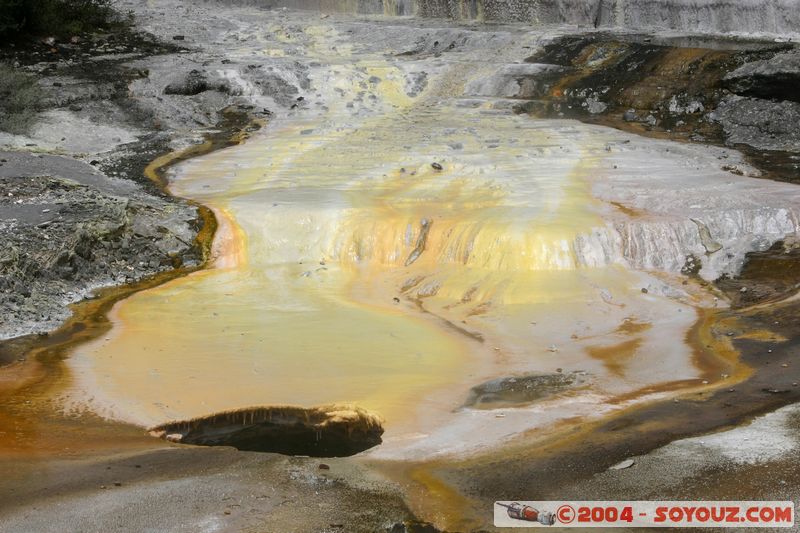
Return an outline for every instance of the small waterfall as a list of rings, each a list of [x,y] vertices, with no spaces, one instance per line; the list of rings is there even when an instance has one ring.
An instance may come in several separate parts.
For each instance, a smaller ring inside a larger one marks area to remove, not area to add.
[[[587,232],[568,233],[553,227],[538,227],[534,224],[515,224],[513,212],[507,219],[492,212],[466,214],[463,218],[431,221],[404,217],[379,218],[368,213],[354,215],[342,212],[318,218],[303,211],[282,211],[262,222],[264,228],[271,228],[280,222],[282,230],[279,234],[265,232],[259,238],[264,239],[264,248],[272,252],[263,257],[263,266],[299,262],[322,258],[354,266],[370,265],[384,269],[401,269],[411,266],[431,271],[439,267],[454,267],[513,276],[519,273],[597,268],[617,264],[636,269],[679,273],[692,256],[701,266],[700,276],[710,280],[739,272],[747,252],[766,249],[776,241],[800,230],[800,213],[780,208],[761,208],[748,210],[741,209],[709,213],[701,222],[721,248],[710,249],[697,223],[690,218],[673,218],[665,220],[630,220],[600,225]]]

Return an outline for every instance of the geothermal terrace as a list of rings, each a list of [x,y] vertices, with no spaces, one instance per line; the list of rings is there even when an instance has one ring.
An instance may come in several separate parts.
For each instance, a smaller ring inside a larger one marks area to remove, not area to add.
[[[433,4],[324,8],[314,5],[222,7],[215,3],[131,2],[141,28],[165,39],[178,34],[190,50],[136,61],[150,74],[129,84],[131,93],[161,114],[174,133],[170,148],[178,153],[212,135],[213,125],[197,126],[208,107],[233,102],[262,113],[246,140],[162,167],[168,194],[210,210],[217,225],[203,268],[132,293],[108,307],[108,326],[93,337],[59,347],[60,371],[49,374],[50,385],[27,390],[24,400],[50,413],[142,435],[145,428],[162,427],[153,434],[175,441],[210,414],[216,424],[322,417],[327,425],[358,419],[384,430],[356,459],[396,481],[412,479],[424,489],[407,489],[405,500],[414,513],[441,526],[460,523],[429,508],[420,494],[435,490],[437,501],[485,500],[504,485],[495,479],[481,489],[465,488],[464,479],[492,479],[479,465],[482,457],[524,448],[535,457],[537,445],[629,413],[734,389],[755,374],[733,339],[790,339],[722,316],[735,303],[715,281],[738,279],[752,256],[790,241],[800,228],[800,187],[766,178],[766,172],[734,147],[676,140],[574,119],[566,108],[543,116],[520,111],[529,92],[555,94],[570,68],[535,58],[547,44],[578,31],[574,25],[530,25],[522,12],[490,26],[494,7],[464,5],[457,23],[406,15],[440,16]],[[632,3],[598,3],[594,25],[608,26],[650,15]],[[403,465],[459,464],[449,479],[456,497],[431,481],[435,474],[401,473]],[[776,18],[771,26],[743,28],[769,42],[791,32]],[[714,23],[662,32],[671,37],[687,30],[732,31],[730,19],[715,15]],[[580,23],[594,11],[575,5],[566,9],[569,20],[543,20],[556,15],[542,11],[540,22]],[[606,110],[602,89],[585,99],[584,112],[598,114]],[[765,46],[741,39],[734,44],[718,41],[720,49]],[[726,424],[708,420],[701,414],[692,419],[707,431]],[[646,419],[672,429],[672,413]],[[644,454],[667,441],[646,437],[653,445],[630,448]],[[20,149],[26,139],[12,136],[5,144]],[[660,449],[668,455],[683,444]]]

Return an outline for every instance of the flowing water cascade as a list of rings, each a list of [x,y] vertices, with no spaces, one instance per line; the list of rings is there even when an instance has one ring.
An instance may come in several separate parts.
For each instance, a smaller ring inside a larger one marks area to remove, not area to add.
[[[501,87],[487,83],[512,68],[508,35],[455,30],[463,47],[448,54],[397,55],[385,53],[430,47],[433,33],[402,34],[390,25],[363,23],[342,31],[327,21],[304,23],[305,14],[287,13],[236,30],[250,43],[232,51],[237,60],[256,62],[288,83],[304,86],[292,111],[280,113],[246,143],[180,164],[171,175],[170,191],[213,208],[220,222],[213,267],[130,297],[113,308],[111,333],[72,352],[68,404],[145,426],[253,405],[321,405],[348,401],[385,418],[384,444],[370,453],[391,458],[474,450],[576,416],[592,417],[706,379],[716,383],[737,370],[731,360],[709,368],[684,339],[697,319],[696,308],[716,306],[713,295],[680,275],[687,263],[695,263],[701,279],[737,272],[747,251],[760,249],[799,229],[800,195],[793,186],[734,175],[720,169],[720,158],[747,168],[735,152],[648,139],[567,120],[536,120],[512,113]],[[527,378],[559,383],[536,400],[467,406],[471,387]],[[233,71],[221,74],[257,100],[259,91]],[[539,37],[533,32],[517,40],[535,46]],[[298,61],[307,80],[297,81]],[[486,39],[499,44],[487,54]]]

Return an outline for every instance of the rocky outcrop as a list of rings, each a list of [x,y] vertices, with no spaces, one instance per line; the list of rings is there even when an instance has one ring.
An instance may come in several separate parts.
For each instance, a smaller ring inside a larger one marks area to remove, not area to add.
[[[193,96],[212,89],[206,76],[197,69],[191,71],[180,79],[170,83],[164,88],[164,94],[171,95],[176,95]]]
[[[337,457],[350,456],[380,444],[383,430],[381,417],[357,406],[349,405],[328,405],[311,408],[280,406],[246,408],[218,413],[185,421],[171,422],[150,428],[151,435],[174,442],[206,446],[231,446],[241,450],[324,457]]]
[[[83,298],[96,287],[128,283],[185,264],[198,263],[201,254],[193,244],[197,215],[193,207],[144,192],[133,182],[108,178],[88,164],[63,157],[4,152],[0,152],[0,242],[0,308],[4,309],[0,323],[0,340],[33,331],[42,332],[52,329],[70,314],[65,305]]]
[[[800,58],[800,54],[793,50],[777,54],[770,58],[746,64],[725,76],[723,80],[726,87],[732,92],[743,96],[800,102]]]
[[[527,59],[529,70],[513,65],[501,66],[476,87],[468,87],[474,94],[522,99],[515,109],[542,117],[573,118],[609,125],[641,134],[655,133],[689,141],[718,143],[743,149],[773,179],[796,182],[800,179],[800,168],[795,161],[800,148],[800,131],[796,126],[800,118],[800,97],[795,89],[800,81],[800,49],[784,44],[695,37],[690,38],[596,32],[556,38]]]
[[[734,94],[726,96],[710,117],[722,125],[729,143],[747,145],[763,150],[793,152],[800,152],[800,111],[800,50],[792,49],[761,60],[749,62],[725,75],[722,81],[725,88]]]
[[[794,152],[800,152],[800,130],[797,126],[800,122],[800,102],[786,101],[777,102],[755,98],[740,97],[735,95],[723,99],[710,117],[723,126],[728,143],[735,145],[747,145],[763,150]],[[797,173],[797,165],[794,172]]]
[[[474,408],[493,409],[503,406],[509,406],[522,405],[550,397],[564,391],[587,383],[590,377],[584,372],[570,372],[564,373],[559,372],[550,374],[534,374],[494,379],[475,386],[471,389],[464,406]],[[555,352],[555,346],[550,350]]]

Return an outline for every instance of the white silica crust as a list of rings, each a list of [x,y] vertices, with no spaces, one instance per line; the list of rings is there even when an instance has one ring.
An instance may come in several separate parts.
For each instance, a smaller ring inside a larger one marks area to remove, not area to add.
[[[800,416],[800,405],[794,404],[757,418],[742,427],[702,436],[678,440],[658,450],[653,454],[677,458],[694,457],[705,457],[710,464],[722,464],[726,462],[754,465],[791,457],[796,455],[800,445],[798,438],[797,422]]]

